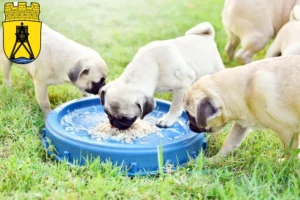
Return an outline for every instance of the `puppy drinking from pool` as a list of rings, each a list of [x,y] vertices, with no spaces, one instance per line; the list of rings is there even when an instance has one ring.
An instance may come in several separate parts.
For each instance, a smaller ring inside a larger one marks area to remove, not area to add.
[[[210,23],[204,22],[194,27],[186,32],[185,36],[174,39],[152,42],[145,46],[139,49],[133,60],[129,63],[124,72],[119,78],[108,84],[101,89],[100,94],[101,102],[112,126],[121,129],[127,129],[139,118],[143,119],[145,115],[149,114],[155,107],[155,102],[153,96],[154,92],[165,91],[173,91],[173,100],[169,112],[156,122],[159,127],[168,127],[173,125],[182,112],[183,97],[187,87],[204,75],[211,74],[224,69],[223,63],[214,40],[214,29]]]
[[[189,88],[184,99],[184,107],[188,114],[190,125],[190,129],[196,132],[214,132],[222,128],[230,121],[234,121],[234,124],[216,158],[224,157],[240,145],[247,135],[251,127],[260,127],[269,128],[276,132],[286,151],[291,147],[292,150],[297,150],[299,146],[300,100],[300,85],[299,81],[300,71],[300,56],[272,58],[259,61],[243,66],[222,71],[215,74],[203,77]],[[289,154],[285,157],[288,158]]]

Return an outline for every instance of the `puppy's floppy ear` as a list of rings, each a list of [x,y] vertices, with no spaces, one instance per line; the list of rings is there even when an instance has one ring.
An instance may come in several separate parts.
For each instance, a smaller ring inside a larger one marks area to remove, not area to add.
[[[69,70],[68,75],[68,76],[71,81],[71,82],[75,83],[81,75],[88,75],[89,73],[89,69],[85,67],[82,63],[82,62],[79,61],[75,63],[74,67]]]
[[[140,118],[142,119],[148,114],[153,111],[156,105],[156,103],[152,97],[146,96],[142,98],[136,103],[140,110]]]
[[[101,91],[99,92],[100,96],[100,101],[102,106],[104,106],[105,102],[105,91],[103,88],[99,90]]]
[[[197,108],[196,115],[196,122],[198,126],[203,128],[207,127],[207,122],[221,115],[221,109],[217,107],[216,106],[209,97],[204,97],[206,98],[201,99],[196,107]]]
[[[105,99],[106,93],[110,86],[113,82],[111,82],[101,88],[99,91],[100,101],[102,106],[106,105],[105,104]]]

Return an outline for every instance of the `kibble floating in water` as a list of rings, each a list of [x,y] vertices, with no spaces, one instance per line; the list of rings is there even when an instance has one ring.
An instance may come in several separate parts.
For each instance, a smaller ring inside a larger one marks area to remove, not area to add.
[[[128,129],[124,130],[121,130],[111,126],[111,124],[107,121],[102,123],[98,125],[93,129],[89,131],[89,134],[93,136],[96,139],[101,141],[102,140],[112,139],[113,140],[120,141],[123,143],[133,143],[134,140],[138,139],[142,139],[153,133],[160,137],[163,137],[159,130],[156,126],[150,124],[146,121],[141,120],[137,119],[135,123]]]

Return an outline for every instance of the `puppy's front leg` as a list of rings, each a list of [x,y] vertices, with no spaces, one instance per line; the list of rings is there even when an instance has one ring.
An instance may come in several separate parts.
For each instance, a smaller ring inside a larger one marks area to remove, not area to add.
[[[186,89],[181,89],[173,92],[173,97],[169,112],[157,121],[157,126],[160,127],[169,127],[173,125],[181,114],[183,110],[183,100]]]
[[[2,66],[3,70],[4,80],[3,84],[7,87],[10,87],[11,85],[11,75],[10,77],[11,72],[12,64],[7,58],[3,58],[2,61]]]
[[[45,84],[35,80],[34,82],[35,92],[36,97],[39,105],[44,114],[44,119],[46,119],[48,115],[51,111],[51,108],[48,96],[47,85],[45,85]]]
[[[231,129],[222,146],[216,157],[223,157],[227,156],[227,155],[238,147],[246,137],[249,132],[250,132],[251,128],[247,128],[243,127],[236,122],[234,122]]]

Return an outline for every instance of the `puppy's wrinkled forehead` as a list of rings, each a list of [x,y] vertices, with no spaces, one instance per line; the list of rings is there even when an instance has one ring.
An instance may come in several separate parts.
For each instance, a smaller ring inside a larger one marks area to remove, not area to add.
[[[120,105],[116,102],[112,102],[110,103],[106,106],[105,107],[108,111],[114,113],[118,113],[120,109]]]
[[[106,91],[105,98],[105,109],[111,114],[115,116],[124,116],[131,117],[135,116],[137,111],[138,111],[138,107],[136,105],[137,97],[134,93],[130,93],[129,91],[124,88],[119,88],[111,87]]]

